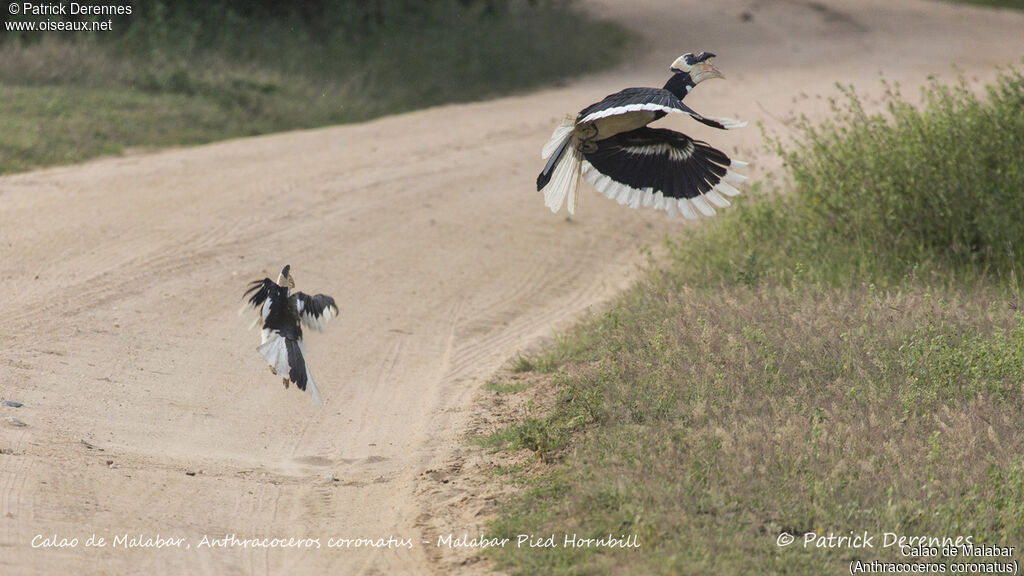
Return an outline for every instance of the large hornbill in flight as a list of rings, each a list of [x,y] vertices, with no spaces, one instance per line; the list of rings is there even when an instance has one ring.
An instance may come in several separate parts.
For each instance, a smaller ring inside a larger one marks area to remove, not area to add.
[[[734,196],[740,192],[729,183],[739,183],[747,178],[728,169],[747,165],[706,144],[676,131],[647,127],[650,123],[671,113],[683,113],[704,124],[726,130],[743,127],[747,123],[727,118],[713,118],[699,114],[681,101],[701,80],[724,77],[708,60],[716,55],[708,52],[688,53],[678,58],[671,66],[673,75],[662,88],[627,88],[583,109],[575,118],[567,117],[555,130],[550,141],[543,147],[542,158],[549,160],[537,180],[537,189],[544,192],[545,204],[556,213],[566,201],[569,214],[575,213],[580,176],[602,194],[632,208],[651,207],[696,220],[699,213],[709,216],[715,213],[713,206],[724,207],[730,205],[725,196]]]
[[[253,281],[243,296],[248,298],[247,304],[259,312],[259,317],[254,324],[262,325],[261,345],[257,349],[270,366],[271,373],[282,376],[284,387],[288,388],[291,381],[300,389],[309,392],[314,403],[322,405],[322,399],[310,373],[305,358],[305,350],[302,337],[302,325],[322,331],[325,324],[333,317],[338,315],[338,309],[333,298],[322,294],[311,296],[301,292],[290,292],[295,286],[294,278],[290,274],[290,265],[286,265],[282,270],[276,283],[269,278]]]

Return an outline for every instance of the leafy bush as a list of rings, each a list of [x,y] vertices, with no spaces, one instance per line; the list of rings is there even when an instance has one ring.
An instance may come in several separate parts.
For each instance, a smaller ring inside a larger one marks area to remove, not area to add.
[[[933,82],[923,93],[926,103],[921,110],[904,101],[896,87],[887,90],[888,114],[866,114],[853,88],[843,88],[844,104],[836,107],[836,119],[817,126],[804,120],[801,139],[790,149],[777,145],[794,183],[792,191],[743,200],[739,209],[694,234],[673,243],[679,272],[695,283],[732,283],[739,276],[748,282],[764,274],[785,282],[802,277],[843,285],[873,282],[890,286],[909,276],[943,284],[988,277],[1019,288],[1024,267],[1024,113],[1024,77],[1014,69],[1002,74],[981,100],[963,81],[952,87]]]

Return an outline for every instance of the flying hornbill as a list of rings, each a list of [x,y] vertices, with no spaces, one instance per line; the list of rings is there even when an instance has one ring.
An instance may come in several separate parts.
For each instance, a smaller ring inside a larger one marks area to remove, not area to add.
[[[537,180],[537,189],[544,192],[545,204],[556,213],[568,197],[567,207],[570,214],[575,212],[580,175],[606,197],[633,208],[644,206],[668,211],[672,217],[680,214],[689,219],[696,219],[698,212],[708,216],[715,214],[713,206],[724,207],[730,204],[724,196],[735,196],[740,192],[728,183],[742,183],[746,178],[728,169],[747,165],[706,144],[676,131],[647,127],[650,123],[671,113],[684,113],[704,124],[726,130],[743,127],[747,123],[728,118],[713,118],[699,114],[681,101],[702,80],[724,77],[708,60],[716,55],[708,52],[688,53],[679,57],[671,66],[672,75],[663,88],[627,88],[583,109],[575,118],[567,117],[555,130],[550,141],[543,147],[542,158],[549,160]]]
[[[257,310],[260,315],[254,324],[259,324],[262,328],[261,344],[257,349],[269,365],[272,373],[282,375],[285,389],[293,381],[298,388],[309,392],[314,403],[322,405],[322,399],[306,364],[301,324],[322,332],[324,326],[333,317],[338,315],[338,309],[333,298],[322,294],[311,296],[301,292],[289,293],[295,286],[294,278],[290,274],[290,265],[286,265],[282,270],[276,283],[269,278],[251,282],[243,297],[248,297],[247,305]]]

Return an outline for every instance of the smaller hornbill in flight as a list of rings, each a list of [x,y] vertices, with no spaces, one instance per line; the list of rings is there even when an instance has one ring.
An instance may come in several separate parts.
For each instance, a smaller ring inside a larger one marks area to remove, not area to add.
[[[298,389],[310,392],[314,404],[322,404],[322,399],[308,368],[302,336],[302,325],[322,332],[325,324],[333,317],[338,315],[338,309],[333,298],[322,294],[311,296],[300,291],[291,293],[296,284],[290,273],[290,265],[285,265],[275,283],[269,278],[253,281],[243,296],[248,298],[247,305],[258,311],[259,316],[254,324],[262,327],[261,345],[256,348],[269,365],[272,373],[282,376],[284,387],[288,388],[290,382],[296,384]]]
[[[734,196],[740,192],[729,183],[738,183],[747,179],[729,169],[746,165],[704,142],[675,131],[647,127],[650,123],[672,113],[683,113],[706,125],[727,130],[743,127],[747,123],[727,118],[716,118],[700,115],[681,101],[702,80],[724,77],[709,61],[715,54],[703,52],[696,55],[689,53],[679,57],[671,66],[672,75],[663,88],[627,88],[583,109],[575,118],[567,117],[555,130],[550,141],[543,147],[542,158],[549,160],[537,179],[537,189],[544,192],[545,205],[556,213],[567,200],[568,213],[573,214],[577,203],[580,176],[605,196],[631,208],[650,207],[695,220],[699,213],[709,216],[715,213],[713,206],[724,207],[730,205],[725,196]]]

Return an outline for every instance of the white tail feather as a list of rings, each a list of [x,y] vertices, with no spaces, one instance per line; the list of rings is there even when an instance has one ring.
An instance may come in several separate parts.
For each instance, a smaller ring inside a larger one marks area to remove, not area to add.
[[[307,367],[307,384],[306,391],[311,395],[311,401],[318,406],[323,406],[323,400],[317,387],[314,382],[313,378]]]
[[[265,328],[262,335],[263,342],[257,349],[271,367],[276,371],[277,375],[283,378],[289,378],[290,372],[286,340],[276,332]],[[305,349],[303,341],[299,341],[299,349],[303,356],[304,368],[307,377],[306,392],[310,394],[314,404],[322,405],[323,401],[319,391],[313,380],[307,364],[305,364]]]
[[[566,116],[562,121],[560,125],[556,127],[549,142],[545,144],[542,150],[542,159],[548,159],[572,134],[575,127],[575,122],[574,118],[570,116]]]
[[[313,379],[311,372],[308,367],[308,363],[303,366],[307,375],[306,392],[310,394],[312,402],[318,406],[323,406],[323,401],[319,391]],[[306,352],[305,350],[304,343],[300,339],[299,344],[299,349],[302,354],[304,363],[305,363]]]
[[[581,155],[575,147],[569,146],[565,151],[555,168],[551,180],[544,189],[545,204],[553,213],[557,213],[568,197],[568,207],[570,215],[574,213],[576,206],[582,160]]]
[[[271,367],[282,377],[288,377],[290,369],[288,362],[288,357],[286,344],[286,340],[276,332],[265,328],[262,335],[263,342],[257,349]]]

